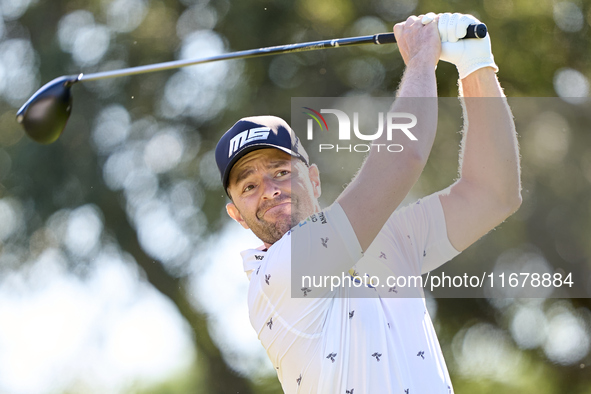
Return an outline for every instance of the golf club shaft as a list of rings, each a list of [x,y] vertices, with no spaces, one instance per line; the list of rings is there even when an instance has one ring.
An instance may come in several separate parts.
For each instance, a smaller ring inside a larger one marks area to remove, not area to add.
[[[17,122],[21,123],[29,137],[40,143],[47,144],[54,142],[62,133],[71,111],[72,105],[71,86],[77,82],[90,81],[126,76],[171,69],[224,60],[255,57],[277,54],[365,44],[377,44],[396,43],[394,33],[380,33],[382,34],[318,41],[255,49],[223,54],[200,59],[181,60],[88,74],[69,75],[56,78],[37,90],[17,112]],[[465,38],[484,38],[487,33],[486,25],[481,24],[469,25]]]
[[[190,59],[173,61],[155,64],[87,74],[81,74],[77,77],[77,81],[89,81],[126,76],[172,69],[224,60],[265,56],[269,55],[293,52],[298,52],[357,45],[372,44],[381,44],[396,43],[394,33],[379,33],[381,34],[318,41],[277,46],[227,53],[200,59]],[[468,27],[466,36],[463,38],[484,38],[487,33],[487,27],[483,24],[473,24]]]
[[[318,41],[261,48],[222,54],[200,59],[191,59],[166,62],[155,64],[87,74],[81,74],[77,81],[91,81],[109,78],[113,78],[172,69],[224,60],[257,57],[284,53],[315,50],[336,47],[369,44],[375,44],[396,43],[395,38],[393,33],[383,33],[373,35],[345,38]]]

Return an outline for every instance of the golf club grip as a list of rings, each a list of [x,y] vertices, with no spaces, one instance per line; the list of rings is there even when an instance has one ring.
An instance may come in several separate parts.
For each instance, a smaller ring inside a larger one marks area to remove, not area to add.
[[[487,29],[486,25],[481,23],[482,24],[472,24],[468,26],[466,36],[462,38],[482,38],[486,37],[487,33]],[[396,43],[396,41],[394,33],[381,33],[374,36],[374,40],[375,44],[381,44]]]

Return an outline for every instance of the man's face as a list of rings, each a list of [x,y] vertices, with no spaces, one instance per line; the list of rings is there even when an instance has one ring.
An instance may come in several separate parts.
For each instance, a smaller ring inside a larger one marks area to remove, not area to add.
[[[245,155],[233,167],[229,175],[228,191],[233,201],[227,205],[228,214],[245,228],[249,229],[268,246],[276,242],[290,229],[296,224],[320,209],[317,199],[320,195],[320,185],[317,167],[313,165],[308,168],[301,160],[292,158],[289,154],[274,148],[257,150]]]

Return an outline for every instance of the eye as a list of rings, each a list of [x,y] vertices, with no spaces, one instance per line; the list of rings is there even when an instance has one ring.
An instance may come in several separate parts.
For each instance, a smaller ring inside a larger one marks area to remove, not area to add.
[[[243,192],[244,193],[248,192],[254,189],[255,185],[253,184],[249,184],[244,187]]]
[[[276,177],[281,177],[289,174],[291,172],[287,170],[282,170],[277,172]]]

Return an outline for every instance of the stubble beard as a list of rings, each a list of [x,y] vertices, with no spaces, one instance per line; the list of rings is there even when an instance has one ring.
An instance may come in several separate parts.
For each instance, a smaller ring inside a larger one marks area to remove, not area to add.
[[[284,195],[281,199],[272,201],[266,204],[262,204],[257,211],[255,217],[245,221],[249,227],[257,237],[267,244],[273,244],[278,241],[294,226],[307,216],[300,205],[300,200],[295,196],[290,196]],[[265,219],[264,215],[267,209],[282,203],[290,199],[291,215],[284,214],[277,218],[273,221],[269,221]]]

